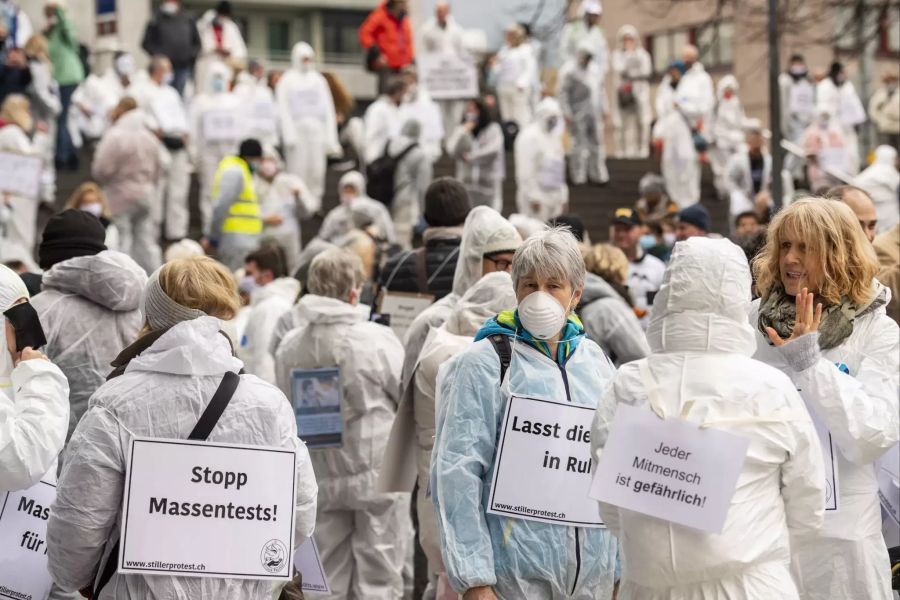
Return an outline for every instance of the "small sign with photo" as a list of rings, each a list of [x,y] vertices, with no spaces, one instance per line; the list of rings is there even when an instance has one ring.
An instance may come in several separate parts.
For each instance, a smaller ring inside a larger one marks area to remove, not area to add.
[[[310,449],[334,447],[340,447],[343,442],[342,394],[339,367],[318,369],[293,369],[291,373],[292,387],[292,400],[299,436]]]

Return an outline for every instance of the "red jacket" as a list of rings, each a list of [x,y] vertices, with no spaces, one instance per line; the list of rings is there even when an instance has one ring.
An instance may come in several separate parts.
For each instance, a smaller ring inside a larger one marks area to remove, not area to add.
[[[408,15],[399,21],[389,12],[384,3],[372,11],[361,26],[359,32],[359,39],[363,48],[368,50],[375,46],[384,58],[390,68],[398,69],[410,64],[414,61],[414,54],[413,39],[410,20]]]

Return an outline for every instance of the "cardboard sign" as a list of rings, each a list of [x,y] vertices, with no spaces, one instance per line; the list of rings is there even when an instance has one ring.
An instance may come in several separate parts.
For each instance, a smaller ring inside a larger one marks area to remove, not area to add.
[[[292,404],[294,409],[299,437],[312,449],[319,448],[338,447],[342,445],[344,424],[342,412],[342,395],[339,368],[326,368],[324,369],[295,369],[291,370],[292,388]]]
[[[167,575],[289,581],[292,573],[295,508],[295,451],[281,448],[180,440],[169,440],[133,437],[127,466],[118,572],[145,575]]]
[[[203,114],[202,121],[202,128],[204,141],[209,142],[227,142],[236,141],[242,136],[242,124],[233,111],[225,110],[213,110]]]
[[[328,584],[317,546],[313,538],[309,538],[305,543],[300,546],[295,550],[294,565],[296,569],[302,576],[302,591],[317,592],[325,594],[331,594],[331,590]]]
[[[796,115],[811,115],[815,109],[815,92],[812,86],[807,83],[801,83],[792,85],[789,92],[789,102],[788,104],[790,113]]]
[[[512,395],[508,401],[497,450],[487,513],[496,515],[568,526],[589,527],[604,527],[597,503],[590,499],[588,494],[591,483],[591,471],[590,432],[595,407]]]
[[[27,198],[38,198],[40,191],[43,162],[40,157],[7,152],[0,152],[0,195],[7,193],[14,196],[19,196]]]
[[[417,57],[419,80],[434,100],[446,100],[474,98],[479,96],[479,82],[477,69],[473,63],[453,53],[426,53]]]
[[[305,118],[320,119],[324,119],[326,111],[323,98],[319,90],[307,88],[308,89],[297,89],[292,92],[290,98],[292,116],[297,120]]]
[[[838,461],[837,448],[830,433],[824,423],[821,421],[813,410],[809,409],[808,411],[811,417],[820,442],[825,470],[825,511],[837,511],[839,504],[839,488]]]
[[[749,439],[721,430],[700,428],[695,424],[676,418],[662,420],[649,410],[619,403],[591,489],[591,497],[609,504],[710,533],[721,533],[749,445]]]
[[[49,596],[52,581],[47,568],[47,551],[46,532],[50,506],[56,497],[56,487],[50,483],[40,482],[26,490],[0,493],[0,598],[44,600]]]
[[[378,312],[383,315],[390,315],[390,327],[399,339],[403,340],[409,328],[417,316],[434,303],[435,299],[433,295],[411,293],[382,291],[378,308]]]

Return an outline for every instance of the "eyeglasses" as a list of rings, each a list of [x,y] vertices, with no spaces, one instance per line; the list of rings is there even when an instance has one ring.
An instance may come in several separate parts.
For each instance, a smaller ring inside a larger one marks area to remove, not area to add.
[[[512,261],[507,260],[503,259],[495,259],[486,255],[484,258],[489,261],[495,264],[499,271],[510,271],[512,265]]]

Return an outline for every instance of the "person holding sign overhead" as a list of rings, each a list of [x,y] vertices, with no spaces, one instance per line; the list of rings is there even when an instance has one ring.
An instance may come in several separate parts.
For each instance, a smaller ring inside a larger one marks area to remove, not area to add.
[[[223,383],[242,371],[243,363],[234,357],[230,341],[221,331],[220,320],[232,320],[241,304],[230,271],[208,257],[196,257],[171,261],[152,274],[141,299],[145,322],[137,340],[113,361],[114,371],[90,399],[90,407],[72,435],[48,525],[49,571],[59,588],[70,591],[91,587],[94,598],[140,599],[161,598],[271,600],[273,582],[249,578],[178,576],[178,565],[163,566],[147,575],[115,573],[118,556],[107,556],[118,547],[121,523],[126,519],[121,509],[127,470],[132,479],[173,476],[170,464],[158,474],[130,471],[128,452],[134,438],[178,440],[205,439],[210,442],[284,449],[296,455],[296,470],[282,475],[296,480],[294,540],[283,540],[297,547],[311,535],[315,520],[317,485],[306,447],[297,437],[296,426],[288,399],[275,387],[251,375],[240,375],[227,403],[204,438],[194,436],[202,422],[209,423],[209,406]],[[211,527],[226,534],[238,528],[249,534],[273,521],[270,507],[234,507],[242,496],[232,496],[242,484],[251,493],[255,481],[245,473],[211,471],[198,459],[198,466],[184,470],[181,488],[158,486],[143,519],[153,519],[160,531],[170,535],[179,528]],[[283,556],[284,546],[268,544],[253,548],[250,567],[261,568],[260,557]],[[189,555],[195,563],[213,563],[223,559],[208,549]],[[206,505],[175,502],[179,499],[209,501]],[[223,550],[233,555],[245,549],[230,547]],[[196,449],[209,455],[211,446]],[[203,540],[196,539],[197,548],[203,547]],[[144,503],[133,511],[147,510]],[[158,551],[176,552],[175,547]]]
[[[582,294],[585,269],[577,241],[569,231],[557,227],[531,236],[517,249],[511,270],[518,303],[518,309],[499,313],[478,332],[475,343],[441,368],[438,378],[438,414],[430,486],[444,562],[452,588],[467,600],[493,600],[610,599],[613,592],[618,542],[609,532],[599,527],[599,517],[588,526],[576,526],[565,515],[551,509],[538,518],[524,506],[511,506],[504,517],[491,508],[490,498],[496,490],[495,464],[504,458],[502,442],[529,430],[530,446],[589,454],[582,428],[576,439],[561,426],[516,420],[507,428],[499,426],[510,402],[538,407],[550,403],[560,421],[573,412],[589,413],[597,404],[598,394],[613,376],[613,367],[598,346],[584,336],[583,326],[573,312]],[[587,487],[574,491],[581,480],[589,480],[589,466],[586,474],[546,468],[536,459],[531,470],[505,474],[522,483],[519,504],[535,506],[535,498],[549,491],[560,502],[572,502],[587,512],[598,512],[587,496]],[[551,471],[559,474],[555,490],[543,490]]]
[[[619,592],[624,597],[643,600],[753,598],[798,599],[798,594],[790,575],[791,534],[814,533],[823,522],[822,460],[814,427],[791,381],[777,370],[750,358],[755,349],[754,332],[745,319],[750,309],[751,276],[742,250],[729,241],[694,238],[676,245],[664,283],[656,297],[647,335],[652,354],[621,367],[595,413],[591,437],[599,482],[619,433],[628,438],[627,463],[613,467],[616,482],[605,486],[600,514],[622,545],[623,569]],[[720,461],[727,452],[726,443],[743,450],[730,470],[704,471],[700,460],[714,455]],[[620,414],[627,409],[661,434],[655,438],[642,429],[628,429]],[[706,531],[684,524],[677,511],[684,505],[696,511],[695,521],[710,523]],[[685,435],[686,445],[671,444],[667,428],[683,424],[695,428]],[[717,503],[711,490],[719,480],[736,480]],[[605,493],[621,486],[625,501],[614,502]],[[663,497],[668,503],[648,509],[651,499]],[[693,501],[697,499],[711,510],[703,514]],[[720,522],[712,510],[714,504],[722,507]],[[702,453],[689,444],[712,448]]]
[[[890,596],[890,565],[881,527],[875,461],[896,444],[900,435],[898,397],[900,382],[900,335],[897,324],[885,314],[891,292],[875,278],[879,268],[876,256],[852,210],[842,202],[814,198],[797,201],[777,214],[769,227],[766,246],[753,263],[760,297],[754,304],[749,323],[758,329],[756,357],[786,373],[800,392],[822,435],[823,451],[834,454],[832,461],[837,473],[834,509],[827,512],[820,536],[792,543],[798,587],[804,600],[822,600],[840,598],[887,600]]]

